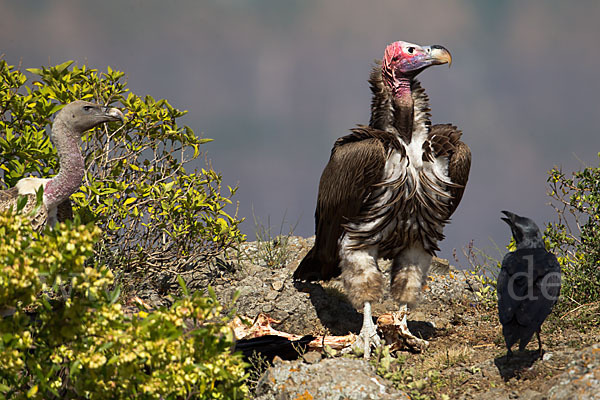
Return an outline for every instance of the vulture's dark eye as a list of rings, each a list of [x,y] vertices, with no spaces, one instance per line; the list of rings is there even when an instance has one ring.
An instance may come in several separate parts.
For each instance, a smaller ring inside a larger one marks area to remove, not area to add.
[[[90,111],[92,108],[92,106],[85,106],[82,108],[86,111]]]
[[[409,47],[407,50],[407,51],[409,54],[413,54],[415,49],[414,47]]]

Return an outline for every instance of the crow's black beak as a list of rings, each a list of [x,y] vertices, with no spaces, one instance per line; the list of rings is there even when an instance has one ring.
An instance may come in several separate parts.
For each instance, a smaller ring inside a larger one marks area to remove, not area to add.
[[[500,218],[512,227],[513,226],[513,222],[517,216],[517,215],[508,211],[501,211],[502,213],[506,215],[507,218],[502,217]]]

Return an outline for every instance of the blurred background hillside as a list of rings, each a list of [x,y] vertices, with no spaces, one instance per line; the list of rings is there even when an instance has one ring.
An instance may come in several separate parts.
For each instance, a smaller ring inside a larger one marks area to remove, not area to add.
[[[385,46],[395,40],[444,45],[453,53],[453,68],[433,67],[419,77],[431,99],[433,123],[451,122],[459,126],[474,155],[470,179],[463,201],[446,230],[441,256],[451,258],[453,248],[461,248],[474,238],[476,247],[488,247],[492,238],[502,247],[510,237],[507,227],[499,220],[502,208],[531,217],[541,224],[555,217],[546,197],[546,171],[558,164],[567,172],[597,163],[600,149],[599,114],[600,72],[600,1],[454,1],[250,0],[152,1],[0,0],[0,52],[8,63],[26,68],[57,64],[70,59],[104,71],[108,65],[127,73],[129,86],[134,92],[168,100],[176,107],[190,111],[184,119],[197,133],[216,140],[204,147],[215,169],[223,173],[225,184],[239,185],[240,215],[247,218],[241,229],[254,239],[253,213],[266,224],[268,216],[276,232],[296,224],[295,234],[311,236],[319,177],[335,140],[357,123],[368,124],[370,97],[367,80],[373,60],[382,56]]]

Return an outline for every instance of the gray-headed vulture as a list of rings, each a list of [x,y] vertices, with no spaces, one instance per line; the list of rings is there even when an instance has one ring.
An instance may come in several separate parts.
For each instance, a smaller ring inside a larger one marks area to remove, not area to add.
[[[58,112],[54,120],[50,137],[57,150],[59,159],[60,169],[57,175],[49,179],[32,177],[22,178],[14,187],[0,191],[0,211],[14,207],[19,196],[29,196],[24,212],[30,212],[36,208],[35,193],[40,187],[44,187],[43,200],[43,205],[36,214],[31,216],[31,222],[34,229],[40,229],[48,223],[52,227],[56,222],[65,220],[72,214],[69,196],[80,187],[85,173],[84,159],[79,146],[80,139],[84,132],[102,123],[113,121],[124,121],[124,116],[120,110],[85,101],[79,100],[68,104]]]
[[[371,117],[369,126],[359,126],[335,142],[329,161],[321,177],[315,214],[316,230],[316,243],[295,271],[293,278],[312,281],[330,279],[341,274],[348,295],[355,307],[364,307],[364,320],[358,342],[368,358],[371,346],[381,343],[371,313],[371,302],[379,300],[385,282],[376,262],[378,258],[392,259],[391,295],[400,304],[399,333],[410,347],[419,349],[428,343],[410,333],[406,323],[407,306],[415,304],[427,275],[431,260],[444,236],[443,229],[461,200],[469,174],[471,159],[470,149],[460,140],[461,131],[451,124],[431,125],[428,97],[415,76],[430,66],[451,63],[450,53],[442,46],[424,46],[398,41],[387,46],[382,62],[374,66],[369,80],[372,93]]]

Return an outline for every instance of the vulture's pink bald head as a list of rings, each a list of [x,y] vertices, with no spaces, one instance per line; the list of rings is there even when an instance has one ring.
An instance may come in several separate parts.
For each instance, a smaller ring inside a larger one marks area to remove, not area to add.
[[[397,80],[402,79],[412,79],[419,73],[431,65],[450,64],[452,60],[449,51],[440,45],[424,46],[401,41],[398,41],[390,44],[386,47],[382,63],[382,73],[385,81],[391,87],[397,86]]]

